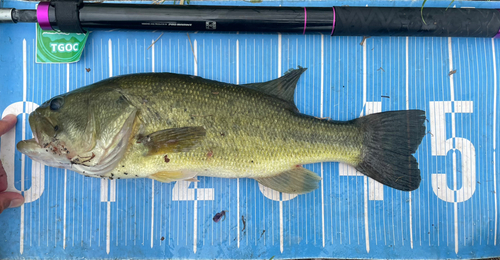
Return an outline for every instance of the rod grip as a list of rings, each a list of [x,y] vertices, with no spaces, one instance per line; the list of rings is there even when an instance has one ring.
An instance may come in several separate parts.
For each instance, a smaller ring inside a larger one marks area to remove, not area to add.
[[[81,26],[79,17],[80,9],[83,5],[83,0],[50,0],[49,15],[52,8],[54,12],[55,20],[58,22],[54,24],[50,23],[52,28],[63,32],[80,33],[84,33],[85,31]]]
[[[12,12],[12,18],[17,22],[24,22],[28,23],[37,22],[36,10],[20,10],[14,9]]]
[[[426,8],[423,9],[423,16],[419,8],[378,8],[336,7],[336,19],[335,30],[333,35],[338,36],[424,36],[459,37],[493,37],[499,33],[500,25],[500,12],[495,9],[460,9],[454,8],[450,9]]]

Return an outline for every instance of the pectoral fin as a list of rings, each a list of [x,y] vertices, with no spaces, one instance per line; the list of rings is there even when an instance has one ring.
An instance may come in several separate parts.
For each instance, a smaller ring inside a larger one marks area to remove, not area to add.
[[[321,179],[317,174],[313,172],[301,167],[297,167],[281,173],[277,175],[272,177],[262,178],[255,178],[259,183],[267,187],[277,191],[286,193],[295,194],[302,194],[310,192],[318,188],[318,183]]]
[[[149,149],[146,156],[155,155],[159,155],[171,153],[182,152],[186,152],[191,150],[198,146],[206,135],[206,130],[202,127],[185,127],[181,128],[177,128],[162,130],[138,139],[138,143],[141,143]]]

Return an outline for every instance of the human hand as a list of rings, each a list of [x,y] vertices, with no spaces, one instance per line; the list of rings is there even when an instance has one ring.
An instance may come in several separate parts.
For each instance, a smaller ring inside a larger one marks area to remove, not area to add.
[[[9,208],[18,207],[24,203],[24,199],[22,195],[18,193],[14,192],[4,192],[7,188],[7,175],[4,169],[1,160],[0,163],[0,214],[5,209]],[[8,115],[0,121],[0,136],[1,136],[10,130],[14,127],[17,121],[17,117],[13,115]]]

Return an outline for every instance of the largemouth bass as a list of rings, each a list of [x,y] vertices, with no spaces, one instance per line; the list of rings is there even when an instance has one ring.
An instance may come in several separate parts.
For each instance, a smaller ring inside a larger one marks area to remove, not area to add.
[[[401,190],[410,191],[418,188],[421,179],[417,161],[413,155],[425,134],[425,114],[422,110],[394,111],[373,114],[346,122],[321,119],[299,113],[293,101],[296,84],[305,69],[301,68],[292,71],[280,78],[267,82],[242,85],[233,85],[192,76],[167,73],[134,74],[110,78],[53,98],[44,103],[28,117],[35,139],[18,142],[17,149],[31,158],[47,165],[71,170],[86,176],[115,179],[138,178],[149,178],[163,182],[186,180],[196,181],[195,176],[206,176],[228,178],[253,178],[263,185],[281,192],[302,194],[315,190],[320,180],[319,175],[302,167],[303,164],[333,161],[347,163],[366,175],[383,184]]]

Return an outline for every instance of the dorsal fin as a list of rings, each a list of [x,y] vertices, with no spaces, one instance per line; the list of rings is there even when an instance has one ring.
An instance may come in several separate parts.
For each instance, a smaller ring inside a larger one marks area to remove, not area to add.
[[[269,95],[276,97],[285,101],[290,105],[293,110],[298,111],[294,103],[294,94],[297,83],[301,76],[303,72],[308,69],[299,67],[298,69],[293,69],[286,73],[281,77],[267,82],[246,84],[242,85],[242,86],[254,89]]]

